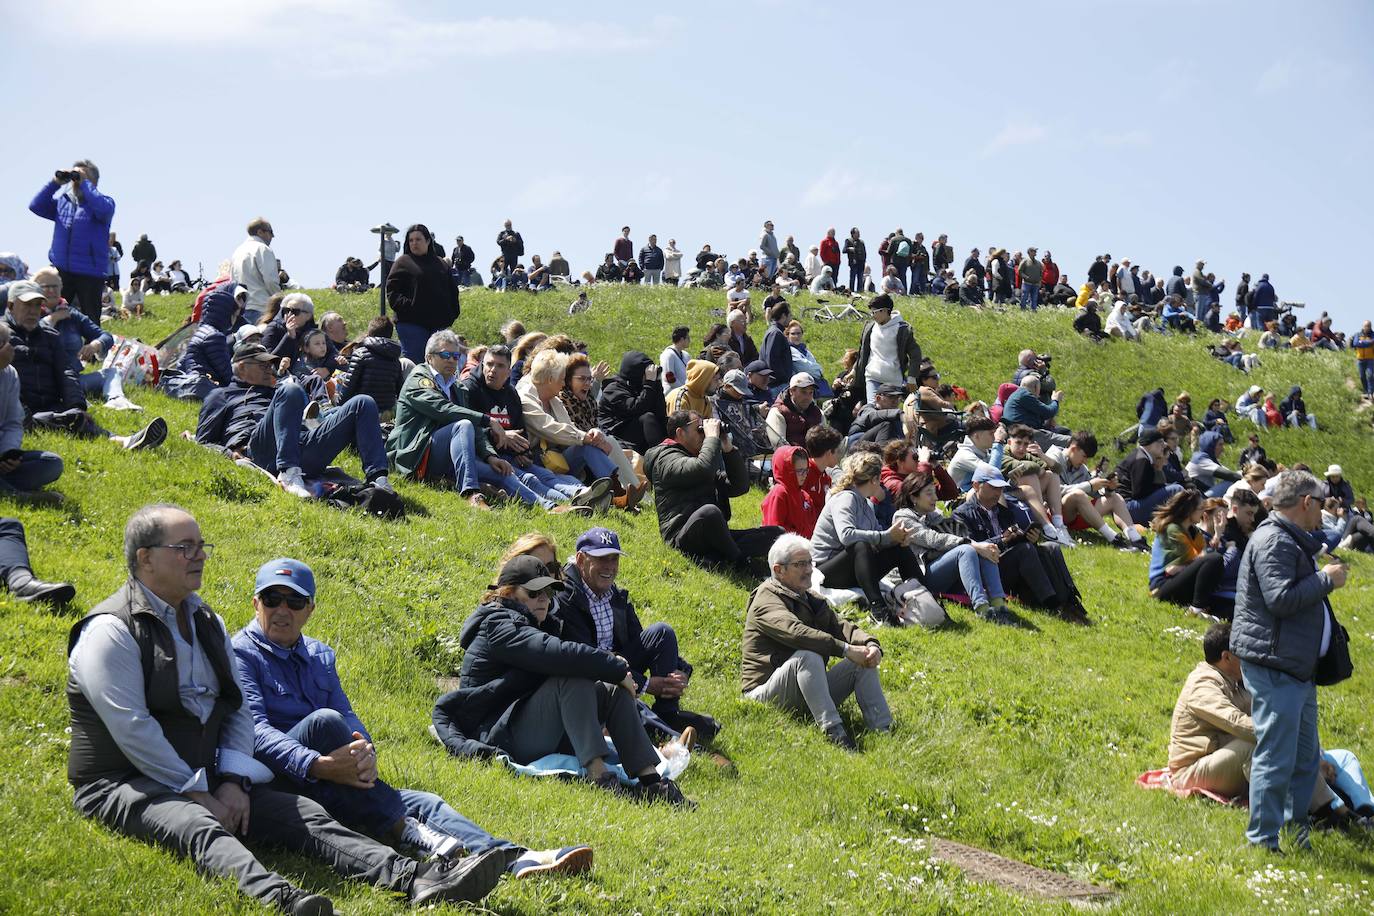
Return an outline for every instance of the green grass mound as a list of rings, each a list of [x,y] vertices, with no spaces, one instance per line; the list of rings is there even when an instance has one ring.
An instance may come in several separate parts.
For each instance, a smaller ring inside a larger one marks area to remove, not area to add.
[[[437,791],[490,831],[538,848],[585,841],[596,846],[597,867],[583,879],[504,882],[485,905],[509,913],[744,912],[1034,912],[1062,909],[974,884],[926,858],[925,837],[942,836],[1120,890],[1120,912],[1368,912],[1371,843],[1321,835],[1314,853],[1273,860],[1243,848],[1244,813],[1133,787],[1138,773],[1165,764],[1170,712],[1183,679],[1201,655],[1201,624],[1146,596],[1146,559],[1092,546],[1067,555],[1097,626],[1084,630],[1029,611],[1037,632],[990,627],[955,608],[953,625],[937,632],[883,630],[883,682],[898,723],[894,735],[860,735],[859,756],[832,749],[812,726],[739,699],[738,638],[748,591],[733,580],[697,569],[659,542],[654,513],[610,517],[627,547],[621,577],[646,621],[670,620],[696,668],[689,704],[724,721],[723,748],[739,765],[734,777],[697,760],[682,782],[701,807],[690,814],[638,807],[583,786],[518,778],[492,763],[454,761],[425,734],[437,676],[457,673],[459,627],[492,577],[499,552],[517,535],[534,527],[553,533],[566,556],[582,524],[518,509],[476,514],[454,493],[396,482],[415,510],[404,523],[388,523],[289,498],[263,478],[176,437],[195,424],[196,406],[139,390],[144,416],[95,411],[107,426],[121,433],[160,413],[173,431],[162,450],[133,456],[105,444],[35,434],[29,445],[54,449],[67,460],[60,507],[8,506],[25,524],[38,573],[72,580],[86,609],[122,582],[121,530],[132,509],[154,500],[174,500],[194,512],[217,552],[207,566],[203,595],[235,630],[249,620],[252,573],[280,554],[301,558],[315,569],[321,589],[309,632],[337,648],[345,687],[378,744],[382,776],[393,784]],[[256,913],[228,882],[207,882],[186,862],[77,817],[66,781],[65,638],[74,618],[0,598],[0,858],[0,913]],[[1073,334],[1064,311],[976,313],[924,300],[901,308],[946,379],[989,401],[1024,346],[1052,352],[1067,426],[1093,428],[1104,442],[1133,420],[1136,398],[1153,386],[1190,391],[1199,416],[1211,396],[1233,398],[1252,381],[1277,392],[1300,382],[1323,430],[1266,432],[1263,444],[1278,462],[1342,463],[1359,493],[1374,481],[1368,418],[1359,408],[1348,354],[1268,354],[1251,377],[1207,357],[1202,339],[1153,337],[1144,345],[1094,345]],[[492,340],[506,318],[588,340],[593,357],[615,362],[630,347],[658,356],[673,325],[689,323],[698,342],[723,293],[597,288],[590,312],[567,318],[568,294],[465,294],[459,327],[472,342]],[[1365,617],[1374,563],[1355,556],[1351,585],[1334,596],[1354,643],[1355,678],[1321,695],[1322,741],[1374,761],[1367,709],[1374,696],[1367,649],[1374,634]],[[402,903],[295,856],[266,852],[267,862],[354,913],[397,912]],[[116,331],[153,342],[180,323],[190,299],[151,297],[152,317],[116,324]],[[808,340],[830,375],[861,325],[809,323]],[[338,309],[356,334],[376,308],[376,297],[315,293],[317,314]],[[757,523],[760,492],[735,500],[737,524]]]

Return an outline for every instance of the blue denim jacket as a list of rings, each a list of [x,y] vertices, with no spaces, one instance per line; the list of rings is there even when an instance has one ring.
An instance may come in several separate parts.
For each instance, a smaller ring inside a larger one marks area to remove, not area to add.
[[[292,649],[281,648],[269,640],[255,619],[233,636],[233,647],[239,662],[242,693],[254,720],[254,755],[278,774],[305,781],[310,767],[321,754],[292,739],[287,732],[310,714],[321,709],[333,709],[343,716],[351,729],[371,739],[369,734],[353,710],[338,677],[334,650],[326,644],[303,635]]]

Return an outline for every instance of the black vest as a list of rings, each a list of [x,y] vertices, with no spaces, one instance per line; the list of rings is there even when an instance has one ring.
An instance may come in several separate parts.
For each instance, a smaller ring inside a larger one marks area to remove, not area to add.
[[[131,578],[122,588],[75,624],[69,633],[68,650],[69,658],[85,625],[95,617],[106,614],[115,616],[129,629],[140,649],[147,706],[174,750],[193,769],[214,768],[222,719],[241,705],[242,697],[225,649],[226,634],[208,608],[203,605],[192,616],[195,637],[203,647],[220,686],[211,714],[203,724],[181,704],[173,635],[148,602],[141,587]],[[101,778],[126,779],[138,774],[69,673],[67,695],[71,721],[71,742],[68,764],[68,779],[75,787]]]

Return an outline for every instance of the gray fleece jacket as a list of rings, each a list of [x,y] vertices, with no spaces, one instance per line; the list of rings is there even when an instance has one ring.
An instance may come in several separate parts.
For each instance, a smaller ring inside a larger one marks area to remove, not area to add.
[[[815,526],[811,540],[812,561],[818,566],[845,550],[849,545],[857,543],[870,543],[880,548],[891,544],[885,528],[878,520],[871,502],[851,487],[828,497]]]

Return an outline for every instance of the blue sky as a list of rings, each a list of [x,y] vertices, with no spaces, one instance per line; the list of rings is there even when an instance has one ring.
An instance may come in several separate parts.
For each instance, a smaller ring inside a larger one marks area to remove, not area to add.
[[[1241,271],[1270,273],[1281,297],[1330,310],[1347,330],[1374,313],[1362,296],[1374,190],[1366,170],[1374,140],[1374,4],[1359,2],[1078,2],[939,4],[759,2],[635,5],[527,3],[507,17],[488,5],[330,0],[238,0],[14,3],[6,0],[9,40],[0,64],[11,130],[0,187],[0,250],[16,250],[33,266],[44,262],[51,226],[26,212],[28,202],[54,168],[89,156],[118,205],[114,228],[126,245],[147,231],[163,256],[214,272],[258,213],[275,224],[274,248],[298,283],[324,286],[346,254],[372,259],[374,223],[426,222],[446,245],[463,233],[486,268],[502,219],[513,218],[531,253],[560,249],[577,270],[594,267],[626,222],[637,245],[652,231],[694,255],[704,241],[734,256],[752,247],[765,217],[807,249],[830,227],[858,226],[874,242],[893,228],[948,234],[961,259],[970,247],[1048,247],[1074,281],[1103,250],[1160,273],[1202,257],[1233,290]]]

